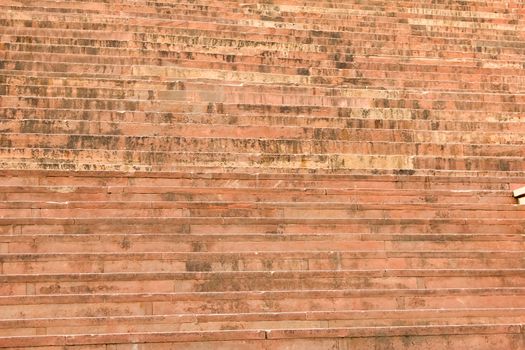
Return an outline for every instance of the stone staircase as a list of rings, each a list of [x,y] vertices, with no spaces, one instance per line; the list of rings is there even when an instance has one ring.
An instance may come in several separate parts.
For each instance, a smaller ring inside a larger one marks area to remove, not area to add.
[[[512,191],[525,185],[524,1],[345,1],[59,0],[2,0],[0,8],[0,348],[54,350],[195,349],[525,349],[525,209],[513,198]]]

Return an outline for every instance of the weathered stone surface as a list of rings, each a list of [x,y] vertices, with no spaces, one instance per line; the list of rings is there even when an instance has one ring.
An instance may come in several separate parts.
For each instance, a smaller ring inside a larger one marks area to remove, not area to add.
[[[524,150],[525,122],[523,5],[515,1],[468,2],[404,1],[256,1],[2,0],[0,8],[0,348],[53,350],[268,349],[525,349],[525,216],[523,190],[525,174]]]

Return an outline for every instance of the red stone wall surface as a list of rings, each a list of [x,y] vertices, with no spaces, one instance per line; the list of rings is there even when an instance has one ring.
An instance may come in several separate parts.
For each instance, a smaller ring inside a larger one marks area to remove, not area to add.
[[[468,1],[250,0],[1,0],[0,5],[0,348],[57,350],[194,349],[525,349],[525,211],[511,195],[514,189],[525,185],[525,4],[522,0]]]

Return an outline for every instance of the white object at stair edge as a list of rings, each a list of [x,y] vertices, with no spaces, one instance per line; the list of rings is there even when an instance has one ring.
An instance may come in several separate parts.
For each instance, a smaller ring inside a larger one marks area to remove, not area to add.
[[[525,187],[520,187],[522,188],[519,188],[513,191],[513,195],[515,198],[519,198],[525,196]]]

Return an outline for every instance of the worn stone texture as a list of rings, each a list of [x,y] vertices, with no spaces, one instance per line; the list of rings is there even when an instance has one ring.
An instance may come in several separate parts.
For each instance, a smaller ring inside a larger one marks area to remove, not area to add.
[[[0,348],[53,350],[268,349],[390,349],[444,349],[525,350],[525,205],[525,136],[524,3],[516,0],[476,1],[210,0],[1,0],[0,9]]]

